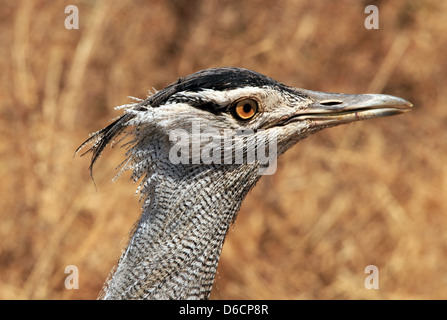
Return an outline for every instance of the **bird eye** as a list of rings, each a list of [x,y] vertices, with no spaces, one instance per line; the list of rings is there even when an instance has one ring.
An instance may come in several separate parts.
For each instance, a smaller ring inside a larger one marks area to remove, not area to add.
[[[237,118],[241,120],[249,120],[254,117],[258,111],[258,105],[256,101],[252,99],[244,99],[235,103],[232,109],[233,109],[233,115]]]

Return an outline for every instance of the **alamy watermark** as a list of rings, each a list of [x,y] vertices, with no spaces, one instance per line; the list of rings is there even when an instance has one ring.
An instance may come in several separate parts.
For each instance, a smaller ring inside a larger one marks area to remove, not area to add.
[[[268,134],[268,130],[258,129],[248,129],[240,130],[224,129],[220,131],[211,127],[206,127],[203,131],[199,121],[191,123],[191,130],[179,129],[170,130],[169,139],[173,144],[169,151],[169,159],[172,164],[214,164],[218,165],[249,164],[259,164],[259,174],[264,175],[270,175],[276,173],[277,143],[277,137],[272,134]]]
[[[370,274],[365,278],[364,285],[367,290],[368,289],[379,289],[379,271],[377,266],[373,265],[368,265],[367,267],[366,265],[364,272],[368,274]]]
[[[79,289],[79,271],[77,266],[73,265],[69,265],[65,267],[64,273],[69,275],[65,278],[64,284],[66,289],[70,290],[75,289]]]
[[[369,15],[365,18],[364,25],[366,29],[379,29],[379,10],[377,6],[373,5],[369,5],[365,7],[364,13]]]
[[[79,10],[77,6],[75,5],[68,5],[67,7],[66,5],[64,12],[69,15],[65,18],[64,24],[65,28],[69,30],[72,29],[79,29]]]
[[[70,30],[73,29],[79,29],[79,8],[75,5],[67,5],[64,11],[67,15],[64,22],[65,28]],[[365,8],[364,13],[369,15],[365,18],[364,25],[366,29],[379,29],[379,10],[377,6],[373,5],[367,5]]]

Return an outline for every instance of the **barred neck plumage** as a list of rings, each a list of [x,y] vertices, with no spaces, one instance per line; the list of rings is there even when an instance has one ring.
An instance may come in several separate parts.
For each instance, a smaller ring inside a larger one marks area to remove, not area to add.
[[[223,243],[229,227],[234,220],[244,197],[259,178],[256,166],[247,166],[242,170],[236,166],[226,165],[179,165],[173,166],[168,163],[156,174],[157,178],[153,178],[152,195],[127,248],[123,254],[110,280],[104,290],[104,299],[207,299],[211,291]]]

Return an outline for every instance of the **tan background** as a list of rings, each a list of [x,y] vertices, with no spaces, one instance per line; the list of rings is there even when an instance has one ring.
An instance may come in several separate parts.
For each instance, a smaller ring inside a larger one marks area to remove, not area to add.
[[[263,178],[246,199],[225,243],[212,299],[447,299],[447,92],[446,87],[447,1],[373,1],[379,8],[380,30],[365,30],[365,6],[373,2],[356,0],[334,1],[80,1],[2,1],[0,5],[0,195],[0,299],[95,299],[127,240],[128,231],[139,215],[138,197],[133,194],[137,187],[124,176],[116,183],[110,183],[124,154],[118,148],[106,151],[94,173],[96,188],[88,173],[89,157],[73,157],[75,149],[93,132],[106,126],[110,119],[121,115],[112,107],[130,102],[127,96],[145,97],[151,88],[161,89],[178,78],[204,68],[220,66],[238,66],[255,70],[287,84],[303,88],[332,92],[360,93],[371,92],[393,94],[413,102],[415,110],[409,114],[342,126],[321,132],[303,141],[279,159],[277,174]],[[76,264],[80,273],[80,290],[65,290],[64,267]],[[66,4],[79,6],[80,30],[67,30],[64,26]],[[379,268],[380,290],[366,290],[364,268],[371,263]]]

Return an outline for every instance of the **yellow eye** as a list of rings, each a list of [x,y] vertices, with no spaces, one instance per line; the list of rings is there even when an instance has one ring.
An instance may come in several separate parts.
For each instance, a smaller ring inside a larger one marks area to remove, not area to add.
[[[233,107],[233,115],[239,119],[242,120],[248,120],[254,117],[258,111],[258,105],[256,101],[252,99],[244,99],[235,103]]]

